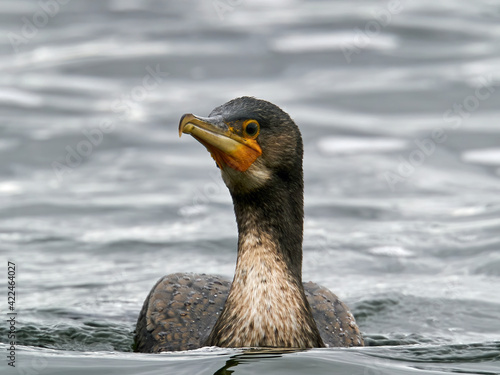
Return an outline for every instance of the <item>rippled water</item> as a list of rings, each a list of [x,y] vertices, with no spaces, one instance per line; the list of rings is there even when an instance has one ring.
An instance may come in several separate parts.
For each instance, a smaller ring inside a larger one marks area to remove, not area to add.
[[[126,374],[295,373],[384,374],[445,373],[500,374],[500,3],[496,1],[293,1],[194,1],[172,2],[128,0],[43,2],[3,0],[0,6],[0,249],[4,261],[2,279],[7,279],[7,259],[17,264],[17,369],[8,368],[3,354],[1,366],[15,373],[44,374]],[[251,95],[272,101],[289,112],[301,128],[305,143],[306,206],[304,276],[330,288],[350,305],[370,347],[358,349],[318,349],[294,353],[246,353],[241,350],[210,350],[152,355],[130,353],[134,324],[143,301],[155,281],[164,274],[183,271],[215,273],[231,278],[235,263],[236,231],[230,198],[207,151],[189,137],[177,138],[177,122],[184,112],[207,115],[212,108],[238,95]],[[5,354],[7,325],[0,327],[0,346]],[[2,312],[9,306],[4,296]]]

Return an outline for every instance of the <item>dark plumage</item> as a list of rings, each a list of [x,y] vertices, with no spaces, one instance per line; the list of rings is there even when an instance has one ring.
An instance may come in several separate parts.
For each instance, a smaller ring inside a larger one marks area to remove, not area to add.
[[[225,304],[231,284],[228,280],[217,276],[201,274],[192,274],[176,273],[164,277],[158,281],[147,298],[141,311],[136,328],[136,342],[135,351],[149,353],[195,349],[206,345],[208,337],[214,326]],[[360,346],[363,342],[361,335],[347,306],[338,299],[331,291],[312,282],[304,283],[305,292],[308,302],[313,307],[312,312],[324,344],[331,347],[341,347]]]
[[[219,166],[223,178],[232,196],[238,228],[238,257],[233,284],[216,276],[185,274],[168,275],[158,282],[147,297],[138,320],[135,339],[135,351],[154,352],[193,349],[206,345],[228,347],[274,347],[301,348],[331,346],[363,346],[363,340],[354,319],[346,306],[330,291],[312,283],[302,284],[303,188],[302,158],[304,153],[299,129],[288,115],[272,103],[248,97],[241,97],[214,109],[207,119],[184,114],[179,127],[180,131],[191,135],[207,147]]]

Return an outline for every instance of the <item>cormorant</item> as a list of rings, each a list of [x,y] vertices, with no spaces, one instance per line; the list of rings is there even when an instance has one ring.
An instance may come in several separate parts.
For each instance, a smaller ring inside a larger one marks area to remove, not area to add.
[[[302,283],[303,198],[303,145],[300,131],[288,114],[272,103],[251,97],[240,97],[215,108],[207,118],[186,114],[180,119],[179,134],[188,133],[205,146],[215,160],[232,197],[238,230],[238,252],[236,268],[232,283],[219,277],[201,274],[171,274],[160,279],[146,298],[137,323],[134,349],[139,352],[156,352],[194,349],[204,346],[235,347],[264,347],[295,348],[364,346],[363,340],[354,318],[346,305],[327,289],[313,283]]]

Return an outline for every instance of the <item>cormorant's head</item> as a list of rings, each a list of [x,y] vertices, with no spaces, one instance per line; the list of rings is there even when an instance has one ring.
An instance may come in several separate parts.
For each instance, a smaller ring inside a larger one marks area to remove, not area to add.
[[[302,165],[303,149],[300,131],[288,114],[272,103],[250,97],[241,97],[230,101],[214,109],[208,117],[201,117],[190,114],[182,115],[179,126],[179,134],[185,133],[190,134],[207,148],[221,170],[223,179],[232,193],[246,193],[260,188],[272,183],[276,183],[280,180],[286,184],[302,179]]]

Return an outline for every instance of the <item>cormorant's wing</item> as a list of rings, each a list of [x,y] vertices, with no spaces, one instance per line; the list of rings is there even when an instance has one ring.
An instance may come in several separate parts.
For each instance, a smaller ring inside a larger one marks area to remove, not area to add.
[[[354,318],[348,307],[334,294],[329,290],[313,282],[304,283],[305,293],[312,310],[317,326],[324,344],[328,347],[342,347],[363,346],[364,342],[361,334]]]
[[[146,299],[139,316],[136,328],[134,350],[140,352],[154,353],[165,351],[174,351],[195,349],[203,346],[225,304],[229,292],[230,282],[217,276],[201,274],[191,274],[178,273],[165,276],[157,282]]]
[[[139,316],[136,329],[134,350],[138,352],[146,352],[153,353],[165,351],[174,351],[195,349],[203,346],[216,322],[225,304],[229,291],[231,283],[221,277],[202,274],[190,274],[176,273],[164,277],[155,285],[146,299]],[[347,306],[343,303],[329,290],[314,283],[304,283],[305,292],[310,305],[323,342],[328,347],[338,347],[363,346],[363,340],[356,323]]]

